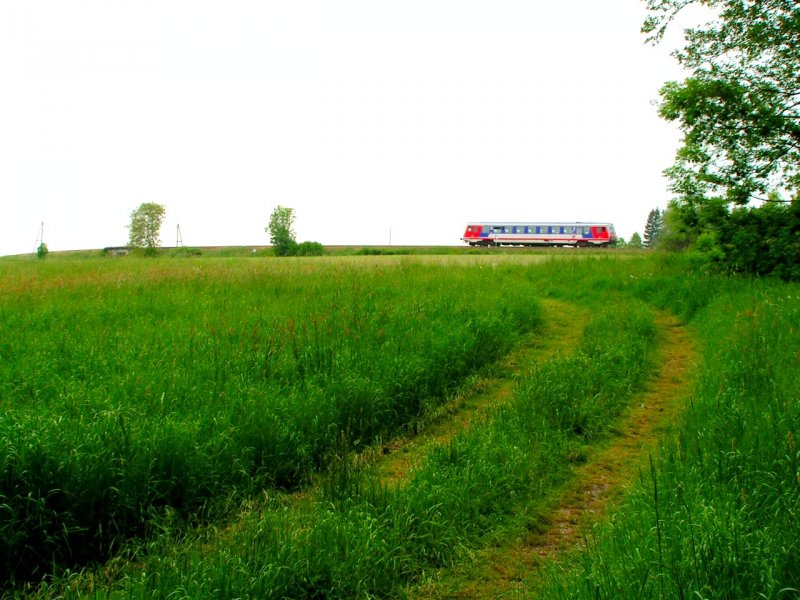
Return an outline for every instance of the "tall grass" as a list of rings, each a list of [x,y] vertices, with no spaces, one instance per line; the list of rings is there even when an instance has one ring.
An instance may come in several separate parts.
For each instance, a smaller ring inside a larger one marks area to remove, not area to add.
[[[655,341],[651,312],[640,303],[619,299],[625,318],[616,310],[600,310],[589,326],[574,356],[559,356],[551,363],[539,366],[520,381],[513,401],[470,427],[418,465],[407,485],[389,487],[370,472],[356,467],[343,447],[337,461],[330,463],[320,497],[307,503],[274,499],[258,513],[247,513],[237,526],[208,543],[202,535],[152,548],[147,557],[124,575],[116,585],[103,590],[118,597],[167,597],[178,591],[185,597],[338,598],[402,596],[404,587],[430,571],[463,559],[480,539],[502,523],[515,510],[539,501],[568,474],[571,450],[584,444],[589,436],[601,437],[649,369],[648,350]],[[570,413],[581,422],[593,425],[577,431],[573,419],[560,420],[546,403],[551,396],[574,403]],[[65,583],[58,593],[71,597],[87,595],[86,582],[79,579]],[[590,373],[565,372],[574,360],[591,369]],[[562,397],[561,382],[571,378],[569,398]]]
[[[401,264],[388,269],[299,260],[294,262],[225,260],[147,261],[128,259],[110,265],[103,261],[48,263],[43,269],[22,263],[6,264],[0,299],[0,392],[3,409],[0,426],[0,579],[34,577],[55,567],[79,564],[111,556],[131,535],[146,535],[155,518],[170,512],[203,522],[233,496],[245,498],[266,487],[295,490],[323,466],[342,437],[354,448],[412,425],[470,374],[509,350],[521,334],[537,326],[540,314],[524,280],[517,281],[518,294],[504,294],[494,271],[457,270]]]
[[[530,580],[533,597],[781,598],[798,596],[800,565],[799,339],[800,288],[792,285],[706,276],[681,259],[641,258],[552,262],[534,267],[489,259],[453,268],[393,261],[392,266],[343,268],[335,261],[295,262],[291,271],[265,269],[261,261],[173,261],[123,272],[80,262],[73,273],[19,271],[1,279],[0,322],[25,333],[18,343],[3,329],[0,344],[4,414],[0,423],[5,481],[39,481],[39,494],[7,494],[0,512],[23,519],[2,521],[7,548],[50,550],[98,533],[62,519],[70,535],[46,528],[61,490],[98,486],[118,508],[103,530],[125,514],[146,534],[135,562],[113,561],[102,570],[63,575],[40,588],[42,597],[403,597],[406,586],[467,557],[521,513],[534,514],[592,442],[608,435],[652,368],[650,351],[657,337],[648,303],[683,317],[704,347],[704,361],[674,438],[666,439],[621,505],[589,537],[589,548]],[[539,318],[535,297],[544,293],[595,308],[578,346],[520,376],[512,402],[496,409],[416,466],[406,486],[386,486],[352,453],[377,438],[409,426],[470,373],[508,349]],[[124,363],[108,359],[115,353],[90,351],[88,343],[60,343],[52,328],[123,349]],[[228,524],[215,518],[214,501],[238,505],[249,496],[255,507]],[[283,496],[277,488],[295,489],[314,473],[322,473],[318,495]],[[130,512],[118,498],[135,498],[140,486],[152,491]],[[152,319],[145,335],[119,314]],[[86,512],[108,501],[102,493],[87,494]],[[105,551],[112,554],[125,537],[109,536]],[[187,530],[183,515],[194,515],[203,525]],[[57,369],[50,366],[62,351],[73,356]],[[76,365],[92,360],[99,367],[82,372]],[[61,314],[50,304],[55,298],[67,309]],[[53,487],[54,473],[70,486]],[[71,313],[72,328],[59,325]],[[26,363],[21,347],[35,356]]]
[[[554,568],[535,595],[550,598],[800,598],[800,451],[797,440],[800,431],[800,287],[767,281],[677,276],[668,272],[655,272],[629,284],[632,291],[687,315],[704,346],[704,363],[675,437],[666,439],[631,493],[609,521],[591,535],[589,549],[578,557],[579,568]]]

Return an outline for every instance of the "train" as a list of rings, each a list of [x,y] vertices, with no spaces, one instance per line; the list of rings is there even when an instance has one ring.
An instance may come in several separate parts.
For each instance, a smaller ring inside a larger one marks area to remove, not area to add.
[[[617,237],[612,223],[593,222],[486,222],[468,223],[461,240],[473,246],[546,246],[599,247],[606,247],[613,244]]]

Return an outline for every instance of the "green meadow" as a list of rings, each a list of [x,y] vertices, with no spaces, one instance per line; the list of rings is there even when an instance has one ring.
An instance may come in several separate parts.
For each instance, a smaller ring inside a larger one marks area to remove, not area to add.
[[[620,422],[660,370],[658,350],[669,331],[658,326],[659,314],[672,313],[687,329],[702,352],[677,416],[636,471],[623,496],[587,531],[585,548],[568,549],[531,572],[517,591],[525,597],[777,598],[797,596],[800,588],[800,397],[800,289],[798,285],[708,275],[682,256],[568,252],[490,252],[430,256],[397,254],[282,259],[258,255],[130,257],[61,256],[0,261],[0,576],[5,595],[50,598],[264,598],[445,597],[479,569],[480,551],[546,525],[556,497],[598,447],[615,443]],[[409,443],[436,423],[446,423],[468,399],[498,377],[513,380],[513,392],[418,458],[400,481],[384,477],[379,467],[397,440]],[[544,305],[552,300],[574,309],[559,316],[576,340],[511,369],[503,360],[525,347],[557,347]]]

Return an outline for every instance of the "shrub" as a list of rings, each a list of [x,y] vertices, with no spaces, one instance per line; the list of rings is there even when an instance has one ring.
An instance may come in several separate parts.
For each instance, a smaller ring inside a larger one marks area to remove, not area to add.
[[[323,245],[319,242],[307,241],[297,245],[295,249],[295,254],[298,256],[322,256],[325,252]]]

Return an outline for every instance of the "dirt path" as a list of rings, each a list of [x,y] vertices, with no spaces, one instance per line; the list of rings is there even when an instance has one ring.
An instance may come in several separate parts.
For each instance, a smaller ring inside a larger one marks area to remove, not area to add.
[[[552,299],[541,299],[544,327],[535,334],[530,334],[518,349],[502,359],[495,377],[478,382],[478,392],[456,398],[439,412],[440,416],[435,419],[413,438],[402,438],[385,444],[380,450],[385,456],[364,458],[375,462],[382,479],[387,482],[401,484],[409,479],[414,468],[430,451],[434,446],[445,444],[459,432],[469,427],[471,422],[482,417],[489,410],[512,400],[515,380],[537,364],[560,352],[569,352],[578,341],[590,316],[588,310],[572,304]]]
[[[638,402],[630,408],[620,421],[614,438],[604,445],[592,451],[586,463],[575,468],[573,476],[557,498],[543,526],[526,532],[510,544],[477,552],[473,563],[454,575],[446,584],[425,586],[409,591],[411,598],[504,598],[524,596],[528,591],[526,582],[543,562],[558,560],[564,552],[583,545],[583,532],[603,514],[624,492],[625,484],[633,479],[662,432],[666,430],[682,407],[689,390],[692,368],[696,361],[696,350],[690,337],[675,317],[660,312],[656,320],[663,337],[656,358],[661,366],[658,375],[645,388]]]

